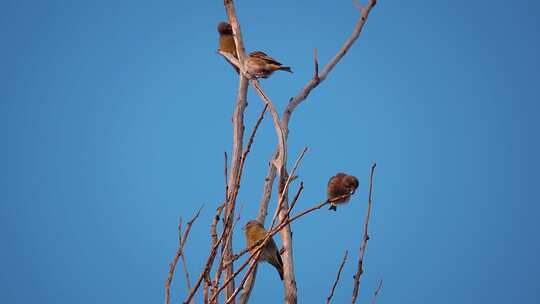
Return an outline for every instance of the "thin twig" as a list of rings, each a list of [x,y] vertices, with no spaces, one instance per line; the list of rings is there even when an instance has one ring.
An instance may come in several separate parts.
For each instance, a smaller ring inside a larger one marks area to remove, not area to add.
[[[288,177],[284,185],[279,194],[280,199],[278,203],[278,207],[277,207],[271,222],[270,228],[272,228],[273,227],[278,214],[282,207],[283,203],[285,199],[285,194],[288,189],[289,184],[297,169],[306,152],[307,152],[307,147],[304,147],[294,164],[293,169],[291,173]]]
[[[368,200],[368,204],[366,216],[365,216],[363,240],[360,249],[360,253],[358,263],[357,271],[354,277],[354,285],[352,297],[352,304],[355,303],[358,295],[360,282],[360,278],[363,272],[363,261],[367,243],[369,239],[368,230],[368,226],[372,208],[372,197],[373,181],[373,177],[374,171],[376,167],[376,162],[371,167],[370,178],[370,182]]]
[[[290,213],[294,207],[301,193],[304,188],[304,184],[302,181],[300,184],[299,190],[298,188],[296,195],[295,193],[295,196],[287,212],[287,215],[290,214]]]
[[[189,275],[186,264],[183,249],[192,226],[194,222],[199,216],[202,209],[205,205],[202,205],[192,219],[188,222],[186,230],[182,237],[182,218],[180,218],[179,223],[178,229],[179,241],[179,246],[176,253],[174,258],[170,265],[169,273],[166,281],[165,288],[165,303],[169,304],[170,300],[170,288],[173,278],[175,269],[179,258],[182,257],[183,265],[183,269],[186,276],[186,280],[188,288],[188,290],[191,288],[190,285]]]
[[[381,289],[383,285],[383,279],[381,279],[380,278],[379,283],[377,287],[374,292],[374,294],[372,299],[371,304],[375,304],[376,302],[377,297],[380,292]]]
[[[170,264],[168,277],[167,277],[165,285],[165,304],[169,304],[170,302],[170,288],[174,274],[175,269],[179,258],[181,254],[182,240],[182,229],[181,231],[182,223],[182,218],[180,217],[178,228],[179,242],[179,247],[174,257],[172,262]]]
[[[250,261],[254,259],[258,259],[259,256],[262,251],[262,249],[266,244],[271,237],[268,233],[263,240],[258,242],[255,246],[256,246],[249,257],[236,271],[232,276],[226,279],[225,280],[223,284],[218,290],[212,297],[209,303],[213,303],[214,300],[218,297],[220,292],[227,287],[230,282],[233,281],[236,276],[248,265]]]
[[[279,225],[267,232],[267,235],[273,236],[278,232],[285,226],[297,219],[305,215],[321,208],[327,205],[343,199],[350,196],[352,194],[347,193],[322,202],[318,204],[295,215],[291,218],[289,213],[292,208],[289,208],[285,217],[286,220],[278,224]],[[233,256],[232,260],[227,261],[226,264],[231,263],[239,258],[248,252],[249,252],[258,247],[262,241],[259,241],[252,246],[241,250]]]
[[[219,282],[224,265],[224,260],[225,256],[221,254],[220,260],[218,264],[218,267],[215,273],[212,286],[212,299],[214,299],[214,295],[217,291],[219,286]],[[241,218],[242,206],[241,206],[236,219],[234,223],[233,224],[231,231],[234,231],[234,229]],[[226,242],[226,246],[230,241],[232,237],[232,233],[227,234]]]
[[[184,273],[185,273],[187,289],[190,290],[191,288],[190,278],[185,257],[184,249],[186,241],[192,226],[195,220],[199,217],[200,213],[204,206],[204,203],[199,209],[195,216],[187,223],[186,229],[183,236],[181,240],[181,256],[183,267]]]
[[[284,130],[286,137],[288,134],[288,129],[287,127],[292,113],[297,106],[308,97],[309,93],[322,82],[325,80],[328,75],[347,52],[354,43],[359,37],[364,25],[371,10],[375,6],[376,2],[375,0],[371,0],[367,7],[362,10],[361,15],[352,33],[339,50],[325,67],[319,75],[319,77],[315,77],[309,81],[306,85],[295,97],[291,99],[284,113],[282,120],[282,125],[284,126]]]
[[[234,259],[236,259],[248,252],[251,252],[251,254],[247,260],[241,265],[230,279],[225,281],[223,286],[218,290],[218,293],[225,288],[225,286],[245,268],[249,262],[255,258],[258,258],[258,254],[261,249],[266,245],[270,238],[282,230],[286,226],[292,222],[307,214],[319,209],[329,204],[344,198],[351,194],[346,194],[323,202],[301,212],[289,218],[289,215],[287,214],[284,221],[274,228],[268,231],[263,239],[259,241],[251,247],[243,249],[241,252],[234,256]],[[232,261],[228,261],[227,263],[232,263]],[[237,288],[241,289],[241,285]]]
[[[317,50],[315,47],[314,52],[314,74],[313,78],[315,79],[319,79],[319,66],[317,56]]]
[[[259,116],[255,125],[252,131],[246,148],[244,151],[242,158],[242,163],[243,161],[244,163],[248,153],[250,152],[252,144],[253,144],[256,133],[264,117],[267,110],[268,106],[266,103],[265,105]]]
[[[236,259],[248,252],[251,252],[251,254],[247,260],[241,265],[229,280],[226,280],[223,285],[213,297],[217,297],[220,291],[224,289],[226,285],[240,273],[255,256],[266,244],[272,236],[279,232],[286,226],[297,219],[307,214],[323,207],[326,205],[350,195],[351,194],[346,194],[323,202],[315,206],[301,212],[292,217],[287,214],[284,221],[280,223],[275,228],[268,231],[263,239],[258,241],[257,243],[250,247],[243,250],[238,254],[233,257]],[[232,263],[232,260],[225,263],[228,264]],[[239,288],[242,286],[240,284]],[[211,298],[211,303],[213,300]]]
[[[211,247],[217,246],[218,239],[217,234],[217,223],[219,222],[221,213],[226,204],[225,200],[224,203],[216,209],[216,214],[211,225],[211,229],[210,229],[212,244],[211,242]],[[209,278],[209,274],[207,274],[204,278],[205,283],[203,291],[204,295],[204,304],[208,303],[208,289],[211,284],[211,282]],[[212,267],[211,265],[210,268]]]
[[[341,263],[335,280],[332,286],[330,295],[327,298],[327,302],[325,303],[329,304],[334,294],[335,289],[339,281],[341,273],[344,267],[348,254],[348,249],[347,251],[346,249],[345,254]]]
[[[217,252],[217,250],[225,235],[226,234],[222,233],[218,240],[217,236],[216,227],[220,217],[220,215],[225,206],[226,202],[218,208],[217,207],[213,222],[211,226],[211,235],[212,243],[211,250],[206,262],[203,270],[199,276],[195,284],[191,289],[186,299],[183,303],[186,304],[190,303],[193,297],[197,291],[202,282],[202,280],[207,278],[208,273],[211,268]]]
[[[225,193],[225,200],[226,202],[228,198],[229,186],[227,179],[228,177],[228,156],[226,151],[224,151],[224,175]]]

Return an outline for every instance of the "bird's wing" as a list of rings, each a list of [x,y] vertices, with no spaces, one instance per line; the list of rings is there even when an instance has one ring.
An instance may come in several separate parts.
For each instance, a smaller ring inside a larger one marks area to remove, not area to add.
[[[270,64],[274,64],[279,66],[283,65],[281,63],[276,60],[265,53],[261,51],[255,51],[249,54],[251,55],[248,56],[258,58],[265,61]]]

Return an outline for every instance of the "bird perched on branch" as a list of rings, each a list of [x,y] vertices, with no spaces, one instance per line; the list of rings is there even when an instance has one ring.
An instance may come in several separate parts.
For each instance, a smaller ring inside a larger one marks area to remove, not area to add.
[[[265,53],[261,51],[257,51],[250,53],[246,60],[246,64],[247,72],[254,76],[258,78],[266,78],[270,76],[274,72],[278,70],[286,71],[292,73],[291,68],[287,66],[283,66],[281,63],[269,56]]]
[[[269,263],[276,268],[279,274],[281,280],[283,280],[283,263],[279,252],[274,240],[270,238],[263,249],[259,257],[259,261],[265,261]],[[247,247],[249,248],[253,246],[264,239],[266,235],[266,231],[261,223],[255,220],[250,220],[244,227],[246,237]]]
[[[219,50],[228,53],[232,55],[238,59],[232,28],[230,24],[226,22],[219,22],[217,29],[220,35],[219,46]],[[238,74],[239,70],[235,65],[228,61],[233,67]]]
[[[351,196],[355,192],[359,185],[358,179],[356,177],[343,173],[339,173],[334,176],[330,178],[327,188],[327,198],[330,202],[331,206],[329,210],[337,211],[337,204],[345,203],[348,202]]]
[[[281,70],[292,72],[291,68],[284,66],[279,62],[261,51],[255,51],[246,56],[245,62],[248,73],[257,78],[268,78],[274,71]],[[234,39],[234,35],[230,24],[226,22],[220,22],[217,28],[220,35],[219,46],[219,50],[230,54],[238,60],[238,56]],[[238,68],[231,62],[229,62],[237,72],[239,72]]]

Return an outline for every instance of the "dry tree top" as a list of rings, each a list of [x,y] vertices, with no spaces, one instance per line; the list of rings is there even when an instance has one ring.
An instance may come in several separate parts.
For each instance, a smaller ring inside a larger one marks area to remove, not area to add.
[[[288,304],[297,304],[297,287],[294,270],[293,245],[290,226],[292,222],[323,207],[348,200],[353,191],[336,197],[331,197],[312,207],[300,212],[292,213],[304,187],[303,181],[299,185],[291,202],[289,198],[289,188],[296,176],[296,172],[307,148],[302,149],[289,174],[287,167],[289,123],[294,110],[309,96],[310,92],[323,82],[336,65],[357,40],[371,11],[376,4],[376,0],[370,0],[364,7],[358,2],[354,2],[359,12],[359,18],[351,34],[334,56],[320,72],[316,49],[314,53],[314,71],[312,79],[303,87],[297,95],[290,99],[283,113],[279,115],[271,99],[256,78],[269,76],[273,70],[268,73],[260,68],[288,69],[272,58],[261,52],[246,54],[239,21],[232,0],[225,0],[224,5],[230,26],[225,23],[219,25],[219,33],[233,34],[229,46],[236,50],[236,54],[219,51],[235,68],[239,74],[239,82],[233,119],[233,140],[231,160],[225,153],[225,198],[217,208],[210,229],[211,246],[203,268],[192,283],[187,269],[183,250],[193,224],[200,214],[201,208],[187,224],[182,234],[182,220],[179,226],[179,247],[170,265],[168,276],[165,285],[165,303],[170,304],[170,289],[177,263],[181,258],[186,282],[189,293],[184,296],[183,304],[194,303],[194,297],[198,291],[202,289],[204,303],[247,303],[256,280],[257,262],[265,259],[264,254],[268,244],[273,243],[272,237],[279,233],[283,247],[280,253],[283,270],[284,302]],[[261,225],[265,223],[274,182],[277,177],[278,187],[275,210],[266,231],[254,245],[235,254],[232,251],[232,236],[238,229],[239,216],[236,209],[236,201],[240,187],[245,162],[255,138],[257,130],[267,112],[270,112],[277,139],[276,150],[271,160],[263,187],[263,195],[256,218]],[[350,302],[355,303],[358,295],[363,267],[364,255],[369,238],[368,226],[372,208],[372,198],[373,176],[376,165],[373,164],[370,171],[369,183],[368,208],[365,216],[356,274],[353,279],[353,290]],[[257,93],[264,104],[264,108],[251,132],[246,145],[244,145],[244,114],[247,104],[247,90],[250,85]],[[348,255],[346,251],[326,301],[330,304]],[[382,286],[381,279],[371,301],[374,302]],[[249,256],[241,264],[238,259],[245,255]],[[254,69],[254,63],[262,65]],[[217,226],[221,220],[221,230]]]

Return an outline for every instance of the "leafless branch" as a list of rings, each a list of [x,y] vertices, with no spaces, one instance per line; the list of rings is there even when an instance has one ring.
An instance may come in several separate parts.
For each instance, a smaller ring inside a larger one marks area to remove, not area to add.
[[[288,210],[287,211],[287,215],[290,214],[290,213],[294,207],[301,193],[304,188],[304,184],[305,183],[301,182],[296,194],[295,195],[291,204]]]
[[[199,209],[195,216],[187,223],[186,230],[181,240],[181,252],[180,250],[181,255],[180,255],[182,260],[183,268],[185,274],[186,280],[187,289],[190,290],[191,286],[189,274],[187,267],[187,262],[186,264],[184,249],[186,241],[192,226],[194,222],[199,216],[201,211],[204,206],[203,204]]]
[[[263,240],[258,242],[257,243],[256,245],[252,247],[253,249],[250,256],[249,257],[235,272],[232,276],[226,279],[225,280],[223,284],[218,290],[212,297],[210,301],[212,303],[218,297],[220,292],[225,288],[228,286],[228,285],[253,259],[257,260],[261,253],[263,248],[271,237],[268,233],[267,234]],[[226,298],[229,300],[230,296]],[[236,293],[233,294],[236,295]]]
[[[286,181],[283,187],[283,189],[278,189],[280,190],[279,197],[280,198],[274,215],[271,222],[270,228],[272,228],[273,227],[278,214],[282,208],[283,203],[285,199],[285,194],[288,188],[290,182],[300,163],[304,156],[307,151],[307,147],[305,147],[301,152],[299,156],[295,162],[293,169],[290,175],[288,176]]]
[[[245,162],[247,155],[250,152],[252,144],[253,144],[254,138],[259,127],[261,123],[268,108],[268,105],[265,105],[259,116],[257,121],[253,129],[251,134],[246,148],[243,154],[242,158],[242,162]]]
[[[209,272],[211,268],[220,244],[225,236],[223,232],[219,238],[217,238],[217,231],[216,227],[223,209],[224,209],[226,203],[217,208],[216,211],[213,222],[211,226],[211,235],[212,243],[211,250],[206,262],[203,270],[199,276],[195,284],[191,289],[186,299],[183,303],[186,304],[190,303],[193,297],[197,291],[203,279],[206,279]]]
[[[175,269],[179,258],[181,257],[183,262],[183,268],[186,278],[186,282],[188,289],[191,289],[190,285],[189,272],[188,272],[183,249],[188,236],[192,226],[194,222],[199,216],[202,209],[204,205],[199,208],[199,210],[189,222],[188,221],[186,230],[182,237],[182,219],[180,218],[178,229],[179,241],[179,246],[177,250],[176,254],[171,263],[167,280],[165,286],[165,303],[169,304],[170,300],[170,288],[173,278]]]
[[[212,286],[213,286],[212,291],[212,299],[214,299],[214,295],[217,291],[219,287],[219,282],[221,275],[223,267],[225,266],[224,261],[225,256],[221,254],[220,260],[218,264],[217,269],[215,273]],[[234,229],[241,218],[241,216],[240,216],[242,208],[238,211],[238,215],[234,223],[233,224],[231,231],[234,231]],[[229,233],[226,238],[226,242],[225,247],[230,242],[232,237],[233,233]]]
[[[225,218],[224,222],[223,235],[231,233],[232,226],[231,223],[234,216],[235,202],[239,187],[240,176],[239,176],[243,142],[244,122],[244,112],[247,105],[247,97],[248,79],[242,74],[240,74],[239,84],[237,98],[237,102],[233,118],[233,150],[229,180],[230,192],[235,193],[228,196],[227,204],[225,210]],[[245,50],[240,27],[236,14],[234,4],[232,0],[225,0],[224,4],[233,32],[238,57],[242,68],[245,55]],[[223,250],[222,254],[229,260],[232,253],[232,240]],[[234,271],[232,263],[226,267],[225,279],[231,277]],[[234,282],[228,286],[226,293],[229,297],[234,291]]]
[[[220,219],[220,215],[222,211],[225,206],[227,201],[225,200],[223,204],[216,209],[216,214],[211,225],[211,229],[210,229],[212,244],[211,242],[211,247],[218,246],[217,225]],[[209,274],[207,273],[204,278],[205,283],[203,293],[204,291],[204,304],[208,303],[208,289],[211,284],[210,277],[209,279]],[[210,264],[210,268],[212,267]]]
[[[368,200],[368,206],[364,224],[364,231],[363,240],[360,249],[360,253],[358,263],[357,271],[354,277],[354,285],[352,297],[352,303],[355,303],[358,295],[360,282],[360,278],[363,272],[363,261],[367,243],[369,239],[368,230],[368,226],[372,208],[372,197],[373,181],[373,177],[374,171],[376,167],[376,162],[371,167],[370,178],[370,182]]]
[[[317,50],[315,47],[314,52],[314,74],[313,79],[319,79],[319,66],[317,56]]]
[[[302,183],[290,206],[288,204],[288,190],[290,182],[295,178],[294,172],[305,151],[301,154],[290,175],[287,172],[287,142],[289,121],[295,108],[308,97],[309,93],[324,80],[357,39],[370,12],[376,1],[371,0],[367,6],[360,9],[360,17],[353,32],[341,48],[320,73],[316,48],[314,52],[314,75],[298,95],[290,100],[281,118],[279,116],[274,105],[257,80],[246,72],[244,66],[245,50],[239,23],[235,11],[233,0],[224,0],[225,7],[233,32],[238,60],[229,54],[219,52],[241,70],[233,121],[233,143],[230,167],[227,168],[228,160],[225,152],[225,182],[226,192],[224,204],[216,210],[216,215],[211,227],[212,247],[203,270],[191,289],[189,275],[185,266],[186,279],[190,292],[184,303],[190,303],[204,279],[204,301],[208,304],[208,287],[212,286],[211,303],[217,302],[220,292],[225,290],[225,304],[234,303],[239,291],[244,290],[240,303],[245,304],[252,288],[257,268],[257,261],[263,248],[272,236],[279,232],[285,249],[283,257],[284,271],[285,303],[296,304],[296,286],[292,256],[292,240],[290,228],[291,222],[332,202],[333,198],[290,217],[290,215],[303,189]],[[268,108],[270,111],[278,141],[276,150],[270,164],[264,187],[263,195],[257,218],[260,222],[264,223],[275,177],[279,175],[278,205],[268,232],[263,241],[255,249],[251,248],[251,256],[234,272],[233,263],[240,255],[232,256],[232,241],[235,225],[238,221],[234,221],[235,207],[246,158],[250,150],[257,130]],[[250,81],[264,102],[265,106],[251,134],[247,147],[243,150],[244,124],[244,113],[247,106],[247,88]],[[219,263],[214,278],[214,285],[210,280],[210,272],[220,245],[222,248]],[[235,277],[251,263],[251,265],[244,275],[239,286],[235,289]],[[361,248],[361,257],[359,262],[360,272],[367,239],[367,224],[366,222],[364,243]],[[223,229],[218,238],[217,225],[222,210],[224,214],[223,221]],[[332,296],[345,261],[345,257],[332,291]],[[219,284],[222,268],[225,272],[221,288]],[[371,180],[370,183],[369,208],[368,215],[371,211]],[[280,222],[274,227],[277,214]],[[181,252],[180,256],[185,263],[185,258]],[[169,296],[167,291],[166,299],[168,304]],[[183,246],[182,237],[180,246]]]
[[[286,167],[287,157],[287,146],[285,137],[280,123],[280,119],[274,104],[271,100],[263,90],[260,84],[257,79],[251,79],[251,83],[254,88],[261,98],[269,108],[273,120],[276,133],[278,140],[278,149],[279,153],[278,157],[274,160],[274,164],[278,170],[278,174],[285,165]]]
[[[314,77],[306,85],[289,103],[284,113],[282,120],[282,124],[284,127],[285,135],[288,136],[288,129],[284,126],[288,126],[291,115],[295,108],[303,101],[307,98],[310,92],[322,82],[323,82],[336,65],[343,57],[358,38],[360,35],[364,25],[371,10],[376,4],[376,0],[372,0],[361,14],[360,18],[355,26],[353,31],[343,45],[330,61],[319,75],[318,79]]]
[[[327,298],[327,304],[331,303],[331,300],[334,294],[335,289],[339,281],[340,277],[342,271],[348,255],[348,251],[346,250],[342,261],[339,268],[335,281],[332,286],[330,295]]]
[[[319,75],[318,70],[317,72],[318,77],[313,77],[301,90],[295,97],[291,98],[282,116],[281,123],[285,139],[287,139],[289,131],[288,126],[293,113],[297,106],[301,104],[308,96],[313,89],[323,82],[336,65],[356,41],[360,35],[364,25],[371,10],[376,4],[376,0],[370,0],[370,2],[366,9],[362,12],[360,17],[355,26],[353,31],[349,37]],[[260,204],[257,218],[259,222],[263,223],[268,212],[268,204],[271,197],[271,192],[274,181],[276,177],[276,169],[271,161],[263,188],[263,195]],[[279,152],[277,149],[272,159],[276,159]]]
[[[316,205],[297,214],[292,217],[288,214],[286,214],[286,220],[281,222],[274,228],[268,231],[266,235],[272,236],[281,230],[284,226],[288,225],[293,221],[305,215],[321,208],[329,204],[340,200],[351,195],[348,193],[325,201],[324,201]],[[250,247],[243,249],[233,256],[232,260],[231,260],[224,263],[231,263],[239,258],[248,252],[252,251],[260,245],[262,241],[260,241]],[[288,212],[290,212],[292,208],[288,208]]]
[[[296,215],[290,218],[289,218],[288,214],[285,221],[279,223],[275,228],[268,231],[263,240],[261,240],[254,245],[241,251],[241,252],[233,257],[236,259],[248,252],[252,252],[250,256],[237,270],[232,277],[225,281],[218,291],[218,293],[214,296],[217,297],[220,291],[224,289],[226,285],[244,269],[251,260],[258,258],[258,254],[261,249],[265,246],[269,239],[277,233],[281,231],[284,227],[289,225],[293,221],[307,214],[323,207],[326,205],[343,198],[350,194],[346,194],[332,199],[333,200],[327,200]],[[250,272],[246,273],[245,278],[243,281],[244,283],[249,275]],[[242,289],[242,285],[239,285],[238,289]],[[232,263],[232,260],[227,262],[228,263]],[[211,298],[211,303],[213,300]]]
[[[226,202],[228,198],[229,186],[227,179],[228,177],[228,156],[226,151],[224,151],[224,175],[225,193],[225,200]]]
[[[286,175],[287,149],[287,145],[283,131],[281,127],[279,116],[272,101],[271,100],[264,91],[257,80],[256,78],[251,79],[251,84],[269,109],[273,120],[276,133],[278,140],[278,154],[273,162],[282,180]],[[285,290],[287,302],[292,303],[290,304],[296,303],[296,288],[294,276],[294,270],[292,262],[292,255],[287,253],[283,258],[284,262],[284,278]],[[280,212],[283,204],[287,209],[286,195],[291,178],[295,174],[291,174],[291,176],[287,176],[287,180],[282,190],[280,187],[279,202],[270,227],[273,227],[276,217]],[[288,252],[292,252],[292,239],[290,235],[290,227],[287,227],[282,233],[282,241],[285,248],[289,248]],[[245,295],[241,297],[243,302],[247,301],[250,292],[253,285],[251,278],[250,280]],[[302,158],[305,151],[305,149],[302,154]]]
[[[381,279],[380,278],[379,283],[377,287],[374,292],[373,298],[372,299],[371,304],[375,304],[376,302],[377,297],[380,292],[381,289],[383,285],[383,280]]]
[[[182,248],[182,233],[181,229],[182,225],[182,218],[180,218],[178,227],[179,243],[179,247],[174,257],[172,262],[170,264],[169,272],[165,285],[165,304],[169,304],[170,302],[170,288],[174,274],[174,273],[177,263],[182,251],[181,246]]]

